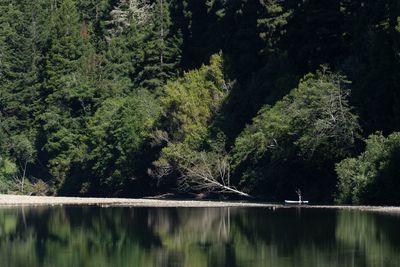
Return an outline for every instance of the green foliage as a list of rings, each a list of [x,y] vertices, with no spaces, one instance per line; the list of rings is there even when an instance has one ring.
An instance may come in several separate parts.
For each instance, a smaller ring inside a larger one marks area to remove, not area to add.
[[[37,147],[35,147],[36,138],[35,115],[37,109],[38,93],[40,85],[40,76],[43,66],[41,65],[43,56],[42,53],[45,48],[49,29],[44,26],[48,12],[46,0],[41,0],[37,1],[3,1],[0,5],[0,30],[1,34],[0,41],[1,52],[0,59],[1,64],[0,73],[0,130],[2,133],[0,144],[8,157],[16,164],[18,176],[27,171],[27,165],[33,164],[36,159],[36,155]]]
[[[336,165],[336,171],[339,177],[338,186],[337,202],[342,203],[364,204],[365,203],[399,205],[398,192],[400,188],[398,165],[400,158],[400,133],[394,133],[385,138],[381,133],[377,133],[370,135],[366,141],[366,149],[362,154],[355,158],[349,158],[342,161]]]
[[[264,52],[273,52],[282,37],[286,32],[286,28],[287,24],[292,12],[285,9],[281,1],[271,0],[261,0],[260,2],[263,8],[262,14],[258,20],[257,19],[258,26],[261,30],[260,32],[260,36],[264,41],[266,45]]]
[[[89,92],[85,86],[81,81],[83,71],[80,67],[85,46],[84,41],[80,34],[79,16],[74,1],[70,0],[64,0],[56,11],[52,19],[53,24],[52,29],[52,42],[46,60],[46,74],[47,78],[45,90],[42,94],[43,99],[47,105],[41,107],[42,111],[38,117],[40,118],[41,128],[40,134],[45,137],[45,142],[42,149],[48,153],[46,159],[50,174],[54,177],[56,186],[62,185],[67,177],[70,170],[72,161],[81,161],[85,154],[84,142],[83,127],[84,120],[80,115],[85,112],[85,95]]]
[[[95,51],[86,32],[82,32],[82,25],[79,20],[79,15],[74,1],[64,0],[56,11],[52,20],[54,22],[52,30],[52,43],[47,55],[46,75],[47,79],[45,89],[42,94],[43,100],[46,104],[38,117],[40,121],[40,134],[45,140],[41,145],[46,154],[42,159],[47,165],[53,182],[57,188],[63,187],[75,166],[83,166],[87,158],[86,149],[87,130],[86,125],[89,116],[93,115],[99,103],[104,97],[107,83],[103,82],[104,78],[100,75],[102,70],[100,66],[101,60]]]
[[[160,100],[163,108],[163,122],[162,126],[166,133],[158,132],[156,137],[161,141],[168,144],[162,149],[161,156],[155,164],[161,177],[171,171],[183,172],[192,160],[199,159],[201,154],[204,149],[212,149],[213,143],[218,140],[213,140],[210,130],[213,122],[227,96],[229,88],[228,83],[225,79],[224,74],[222,55],[215,55],[211,57],[209,65],[203,65],[200,69],[191,71],[184,74],[184,76],[174,81],[169,81],[165,86],[163,94]]]
[[[397,32],[400,32],[400,17],[397,17],[397,24],[395,28]]]
[[[14,178],[14,177],[17,172],[17,168],[15,164],[8,159],[3,157],[3,155],[0,155],[0,193],[7,193],[10,189],[12,185]]]
[[[243,183],[247,183],[250,188],[257,188],[259,183],[264,183],[273,177],[280,168],[291,169],[296,165],[289,167],[297,161],[307,161],[321,164],[347,155],[353,146],[359,132],[357,117],[352,112],[347,99],[349,93],[346,87],[349,82],[342,76],[324,70],[313,74],[308,74],[300,82],[298,87],[273,106],[265,106],[237,139],[232,154],[233,165],[238,173],[244,176]]]
[[[12,193],[13,194],[29,194],[46,195],[49,191],[49,186],[41,180],[34,179],[30,180],[29,177],[25,177],[26,173],[27,164],[32,162],[35,157],[32,145],[24,136],[17,136],[13,139],[14,144],[18,144],[18,147],[13,147],[14,153],[18,156],[19,164],[6,155],[0,148],[0,194]]]
[[[110,4],[108,0],[77,0],[76,4],[80,13],[81,20],[89,22],[93,24],[98,24],[102,18],[103,19],[104,19],[105,13]]]
[[[199,70],[195,70],[185,73],[183,77],[167,83],[164,90],[164,94],[161,98],[161,103],[164,108],[164,116],[169,119],[165,127],[169,134],[171,141],[185,143],[195,149],[201,145],[207,135],[208,128],[213,118],[220,108],[227,95],[228,91],[227,85],[224,78],[222,55],[214,55],[210,60],[210,65],[206,66],[202,66]]]
[[[170,12],[170,3],[166,0],[158,0],[153,4],[147,25],[145,27],[142,46],[136,48],[144,52],[143,61],[136,69],[134,73],[134,79],[136,83],[142,87],[152,90],[153,92],[161,89],[164,83],[169,79],[175,76],[180,63],[181,55],[180,51],[182,39],[179,31],[175,33],[172,28],[172,24]]]
[[[272,107],[267,106],[262,109],[258,115],[237,140],[235,148],[235,159],[237,164],[250,157],[254,160],[260,159],[265,153],[270,152],[274,155],[279,155],[286,145],[294,145],[302,156],[312,157],[314,153],[324,152],[321,155],[327,158],[333,158],[345,155],[352,146],[358,130],[357,117],[351,113],[347,98],[349,93],[346,88],[347,80],[339,75],[324,71],[316,74],[308,74],[300,81],[299,86]]]
[[[291,194],[293,187],[315,185],[311,191],[322,191],[313,195],[317,199],[323,195],[330,199],[336,184],[333,165],[358,147],[354,143],[359,131],[356,113],[366,136],[377,131],[388,134],[400,128],[400,103],[398,75],[400,71],[400,6],[397,1],[334,0],[330,1],[252,0],[243,1],[135,0],[3,0],[0,4],[0,124],[2,155],[16,165],[18,182],[25,176],[27,188],[34,185],[62,194],[111,194],[119,192],[130,193],[147,184],[146,190],[155,191],[154,180],[148,179],[147,169],[162,149],[157,165],[175,167],[190,157],[196,161],[204,155],[211,156],[213,164],[225,156],[225,149],[232,158],[237,186],[273,195],[281,189],[282,195]],[[323,70],[312,76],[321,64],[329,65],[334,73],[341,73],[352,81],[352,95],[348,96],[346,78]],[[128,119],[142,121],[147,116],[152,117],[159,131],[145,129]],[[102,129],[114,126],[109,140],[94,126],[93,121]],[[168,172],[173,185],[181,173],[174,168],[175,172]],[[210,56],[221,50],[225,58],[213,56],[210,65],[204,66]],[[363,198],[364,202],[385,198],[370,193],[371,199]],[[149,135],[158,142],[163,146],[150,146]],[[298,88],[289,93],[298,83],[299,77],[304,77]],[[144,93],[142,89],[149,90],[158,100]],[[124,125],[121,135],[116,132],[119,124]],[[101,118],[118,122],[110,125]],[[382,191],[390,191],[383,182]],[[162,116],[155,102],[162,106]],[[136,101],[149,103],[147,108]]]
[[[130,78],[130,74],[133,68],[132,64],[133,62],[132,53],[128,44],[124,38],[118,37],[114,37],[110,42],[107,51],[105,52],[104,59],[105,62],[104,71],[105,80],[110,84],[108,92],[112,96],[119,95],[125,92],[128,92],[132,87],[132,81]]]
[[[146,88],[154,92],[158,92],[166,81],[176,75],[180,62],[180,48],[182,40],[179,31],[172,30],[172,23],[170,13],[170,5],[169,1],[163,0],[151,4],[146,1],[124,1],[118,2],[110,13],[110,19],[107,23],[107,30],[108,34],[106,38],[109,44],[109,48],[106,55],[107,60],[110,64],[111,72],[105,75],[115,74],[121,76],[122,73],[127,74],[124,79],[136,87]],[[118,72],[116,68],[120,68]]]
[[[84,44],[80,34],[79,16],[74,1],[70,0],[64,0],[53,16],[52,21],[53,25],[52,30],[52,40],[51,47],[47,55],[46,73],[48,78],[47,83],[46,93],[50,94],[57,93],[67,82],[66,76],[78,70],[79,60],[82,55]]]
[[[95,184],[99,184],[102,192],[108,194],[125,192],[129,190],[140,193],[140,188],[125,188],[136,179],[144,177],[143,173],[149,161],[146,162],[146,151],[154,123],[156,122],[160,114],[160,108],[159,104],[149,92],[142,90],[129,97],[121,98],[113,98],[104,102],[89,122],[88,128],[89,132],[89,157],[93,164],[92,169],[94,177],[100,181],[89,181]]]
[[[18,129],[27,128],[32,119],[33,105],[36,96],[35,85],[36,80],[35,75],[37,75],[34,64],[36,63],[35,57],[36,57],[34,45],[34,39],[32,30],[27,24],[31,21],[26,17],[30,14],[26,14],[10,1],[5,1],[0,4],[0,11],[2,15],[0,18],[0,30],[1,34],[0,41],[0,46],[2,51],[0,57],[1,66],[0,73],[0,82],[1,86],[0,93],[0,111],[3,118],[1,122],[1,127],[5,130],[10,133]]]

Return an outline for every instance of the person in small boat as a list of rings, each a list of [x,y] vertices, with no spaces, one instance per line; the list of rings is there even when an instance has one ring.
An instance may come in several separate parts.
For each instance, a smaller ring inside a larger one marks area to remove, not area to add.
[[[296,192],[298,196],[299,200],[299,203],[302,203],[302,194],[300,189],[297,189]]]

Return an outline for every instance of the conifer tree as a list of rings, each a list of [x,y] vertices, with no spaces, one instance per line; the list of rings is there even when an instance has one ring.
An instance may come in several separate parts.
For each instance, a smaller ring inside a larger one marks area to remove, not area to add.
[[[152,11],[145,33],[142,50],[144,51],[144,58],[143,62],[139,68],[135,70],[134,77],[136,84],[154,91],[161,88],[162,85],[170,78],[176,74],[176,68],[180,65],[181,53],[180,49],[182,40],[180,32],[173,32],[170,11],[170,3],[166,0],[156,0],[153,5]]]
[[[275,51],[279,42],[286,32],[286,26],[291,15],[292,11],[286,10],[284,5],[281,1],[273,0],[261,0],[260,3],[262,7],[257,21],[258,27],[260,31],[260,36],[265,43],[265,47],[263,50],[264,53],[271,52]]]
[[[173,77],[180,62],[180,53],[181,37],[179,32],[172,30],[172,25],[169,2],[165,0],[160,0],[152,2],[144,0],[120,0],[110,13],[110,20],[106,23],[108,26],[106,38],[109,44],[109,51],[106,55],[107,63],[111,64],[110,68],[116,67],[121,64],[125,65],[123,73],[127,71],[134,87],[142,87],[153,90],[160,89],[167,79]]]
[[[40,79],[40,69],[38,65],[40,58],[40,52],[42,45],[40,38],[45,39],[42,34],[43,30],[39,27],[37,23],[41,16],[45,13],[41,5],[43,1],[32,3],[28,1],[3,1],[0,5],[0,12],[2,15],[0,18],[0,46],[1,50],[0,57],[1,66],[0,71],[0,129],[3,133],[2,144],[6,146],[7,153],[16,161],[18,169],[25,176],[28,162],[34,162],[36,127],[34,124],[34,116]],[[29,8],[36,7],[35,12]]]
[[[110,13],[109,20],[105,23],[107,28],[105,38],[108,44],[107,49],[103,54],[104,62],[104,75],[110,93],[117,97],[123,94],[131,93],[139,85],[134,83],[138,72],[143,67],[144,61],[143,40],[147,30],[147,26],[152,10],[152,6],[147,0],[120,0],[114,7]]]
[[[105,92],[107,96],[120,96],[124,94],[128,94],[133,91],[132,73],[134,73],[135,68],[143,62],[143,52],[138,48],[140,43],[140,38],[137,39],[133,38],[136,34],[132,31],[130,31],[127,36],[118,36],[114,37],[109,41],[107,49],[103,55],[104,67],[103,69],[106,87],[109,89]]]
[[[44,160],[48,162],[51,174],[56,180],[56,185],[61,185],[65,180],[69,172],[71,162],[81,160],[84,154],[82,143],[85,117],[88,113],[86,99],[91,97],[92,90],[84,78],[88,60],[88,55],[90,55],[90,45],[87,40],[87,36],[81,32],[81,26],[75,2],[71,0],[64,0],[56,11],[53,18],[52,41],[46,60],[46,71],[47,79],[43,94],[46,105],[40,117],[42,124],[42,129],[45,140],[43,146],[46,155]]]
[[[106,0],[77,0],[76,3],[82,21],[90,22],[94,24],[95,24],[99,23],[102,18],[103,20],[110,1]]]
[[[10,124],[9,127],[16,127],[19,122],[18,118],[21,114],[19,107],[19,100],[16,96],[21,93],[21,91],[24,87],[24,75],[26,67],[28,63],[26,59],[27,53],[25,45],[27,39],[26,36],[26,29],[23,23],[23,15],[22,13],[12,1],[2,1],[0,4],[0,10],[1,14],[0,21],[0,45],[1,49],[0,58],[0,82],[1,86],[0,91],[0,110],[3,116],[9,120],[16,120]],[[9,128],[4,125],[6,123],[3,118],[3,127]]]
[[[73,0],[64,0],[60,7],[56,11],[52,19],[53,26],[51,39],[52,41],[50,49],[47,55],[46,66],[47,75],[48,79],[47,78],[46,88],[49,95],[58,93],[63,85],[60,81],[62,77],[70,74],[78,69],[78,63],[83,51],[83,41],[80,35],[79,17]]]
[[[117,4],[110,13],[110,19],[105,23],[110,26],[108,28],[109,38],[121,35],[129,31],[131,25],[143,25],[148,23],[152,10],[153,6],[146,0],[119,0]]]

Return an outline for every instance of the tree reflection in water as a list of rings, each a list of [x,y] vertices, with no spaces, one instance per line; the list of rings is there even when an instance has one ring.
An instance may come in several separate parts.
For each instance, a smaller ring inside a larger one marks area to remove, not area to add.
[[[315,209],[279,209],[273,210],[261,208],[121,208],[77,207],[33,208],[22,207],[0,209],[0,266],[147,266],[180,266],[184,267],[211,266],[272,266],[276,267],[297,266],[336,266],[341,267],[400,266],[400,242],[399,217],[358,211]]]

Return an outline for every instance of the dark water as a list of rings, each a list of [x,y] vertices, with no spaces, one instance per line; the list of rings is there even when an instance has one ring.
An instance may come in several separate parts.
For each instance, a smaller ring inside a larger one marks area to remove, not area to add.
[[[91,207],[21,208],[0,209],[0,266],[93,266],[97,267],[106,266],[183,266],[187,267],[208,266],[214,267],[223,266],[262,266],[285,267],[338,266],[383,267],[400,266],[400,216],[356,211],[293,208],[272,210],[263,208],[103,208]]]

